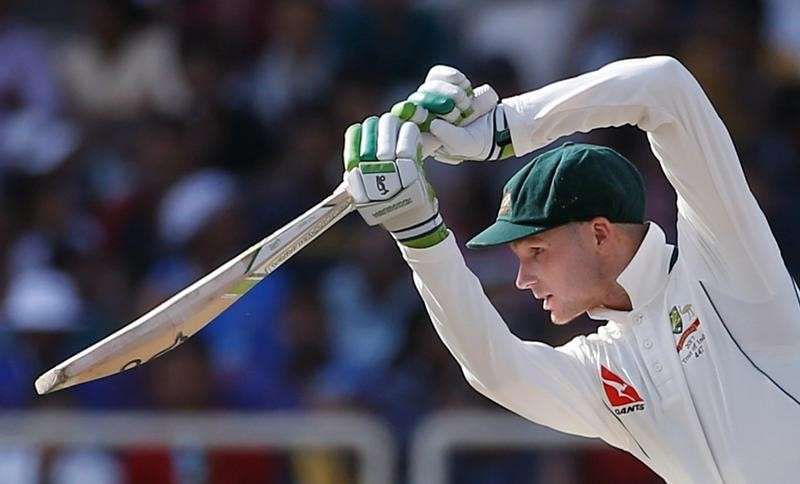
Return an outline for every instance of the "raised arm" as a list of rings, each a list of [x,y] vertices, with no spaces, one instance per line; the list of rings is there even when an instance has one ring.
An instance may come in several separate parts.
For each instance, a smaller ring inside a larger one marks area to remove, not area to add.
[[[599,128],[632,124],[645,131],[653,151],[669,181],[677,192],[679,245],[686,256],[717,284],[733,290],[739,297],[764,301],[792,287],[779,250],[766,219],[749,189],[730,135],[700,86],[687,69],[676,59],[664,56],[616,61],[600,69],[504,100],[492,115],[467,127],[455,127],[439,119],[430,124],[430,129],[445,145],[438,158],[484,160],[486,153],[500,153],[504,138],[501,127],[507,126],[514,153],[520,156],[542,147],[563,136]]]
[[[578,131],[585,132],[601,127],[633,124],[646,132],[652,149],[670,183],[677,191],[679,245],[691,249],[717,283],[733,289],[739,296],[757,299],[769,299],[779,287],[785,288],[789,279],[778,248],[766,219],[749,189],[730,135],[700,86],[688,70],[674,58],[661,56],[615,62],[596,71],[503,101],[515,149],[520,153],[532,151],[559,137]]]

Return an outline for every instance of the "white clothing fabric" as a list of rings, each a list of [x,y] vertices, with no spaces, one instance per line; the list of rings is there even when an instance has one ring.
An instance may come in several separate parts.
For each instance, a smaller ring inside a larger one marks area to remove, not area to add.
[[[578,337],[558,348],[515,338],[486,297],[476,277],[468,270],[452,236],[428,250],[401,247],[437,332],[461,366],[468,381],[478,391],[525,418],[573,434],[599,438],[634,455],[670,483],[796,483],[800,467],[800,292],[787,270],[766,219],[748,187],[729,134],[697,82],[679,62],[666,56],[617,61],[600,69],[504,101],[516,154],[525,154],[566,135],[595,128],[633,124],[646,132],[653,152],[678,195],[678,248],[666,244],[663,230],[651,222],[643,243],[617,281],[629,294],[634,309],[626,312],[595,308],[588,315],[610,322],[591,335]]]

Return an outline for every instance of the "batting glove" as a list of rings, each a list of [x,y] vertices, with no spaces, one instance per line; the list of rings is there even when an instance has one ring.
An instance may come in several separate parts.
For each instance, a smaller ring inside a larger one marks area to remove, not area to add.
[[[388,230],[395,239],[404,245],[415,248],[431,247],[447,238],[448,232],[439,213],[438,201],[432,188],[425,178],[422,166],[422,140],[418,126],[410,122],[404,122],[391,113],[385,113],[379,118],[374,116],[349,127],[345,133],[344,160],[345,169],[344,180],[360,214],[369,225],[381,225]]]
[[[478,161],[492,161],[515,156],[502,104],[498,104],[497,94],[488,86],[484,89],[491,90],[491,97],[477,89],[473,92],[469,81],[459,70],[446,66],[435,66],[429,72],[424,83],[405,101],[396,104],[391,112],[404,120],[418,124],[423,134],[424,155],[431,154],[439,161],[451,164],[459,164],[465,160]],[[479,106],[478,103],[492,102],[492,106]]]

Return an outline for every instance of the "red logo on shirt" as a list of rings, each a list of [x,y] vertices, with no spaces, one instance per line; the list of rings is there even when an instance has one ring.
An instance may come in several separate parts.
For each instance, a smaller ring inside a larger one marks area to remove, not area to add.
[[[603,381],[603,386],[608,399],[612,406],[616,407],[635,403],[644,402],[638,393],[635,388],[626,382],[620,377],[604,366],[601,365],[601,377]]]

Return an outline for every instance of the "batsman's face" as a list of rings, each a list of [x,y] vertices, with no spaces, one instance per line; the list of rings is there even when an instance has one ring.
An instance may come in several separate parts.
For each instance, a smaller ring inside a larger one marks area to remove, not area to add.
[[[581,224],[568,224],[510,243],[511,248],[519,260],[519,267],[516,284],[519,289],[530,290],[536,299],[542,300],[543,308],[550,312],[551,322],[559,325],[566,324],[596,305],[597,301],[602,300],[604,288],[599,254],[593,248],[592,237]]]

